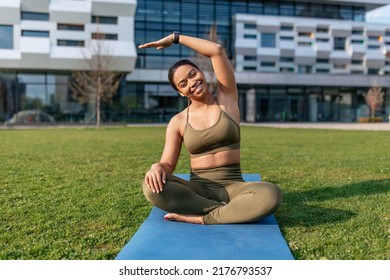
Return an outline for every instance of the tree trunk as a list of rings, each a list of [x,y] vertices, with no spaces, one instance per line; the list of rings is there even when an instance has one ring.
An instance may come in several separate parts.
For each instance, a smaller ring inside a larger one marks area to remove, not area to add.
[[[96,101],[96,128],[99,129],[100,127],[100,119],[101,115],[100,110],[100,105],[101,83],[101,78],[99,75],[98,80]]]

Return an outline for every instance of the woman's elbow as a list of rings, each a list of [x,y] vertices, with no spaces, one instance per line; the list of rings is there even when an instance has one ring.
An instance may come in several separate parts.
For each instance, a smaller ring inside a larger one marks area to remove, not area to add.
[[[215,55],[224,55],[225,53],[224,49],[221,44],[215,43],[214,51]]]

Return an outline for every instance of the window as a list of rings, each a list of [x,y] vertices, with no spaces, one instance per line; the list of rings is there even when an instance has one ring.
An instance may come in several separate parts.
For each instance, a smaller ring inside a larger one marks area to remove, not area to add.
[[[310,42],[298,42],[298,46],[309,47],[313,46],[312,45],[312,43]]]
[[[359,29],[353,29],[352,31],[352,35],[363,35],[363,30]]]
[[[371,41],[380,41],[381,40],[381,36],[368,36],[368,40]]]
[[[294,57],[280,57],[280,62],[288,62],[286,63],[294,62]]]
[[[0,49],[13,49],[13,37],[14,39],[13,32],[13,26],[11,25],[0,25]]]
[[[84,31],[84,25],[72,24],[68,24],[58,23],[57,28],[59,30],[77,31]]]
[[[329,31],[329,29],[324,27],[318,27],[316,30],[317,33],[328,33]]]
[[[92,16],[92,23],[103,24],[112,24],[116,25],[118,20],[117,17],[100,16]]]
[[[340,6],[339,13],[340,18],[346,20],[352,20],[353,18],[353,9],[352,7],[344,6]]]
[[[21,32],[21,36],[28,37],[49,37],[49,31],[44,31],[28,30],[22,30]]]
[[[281,3],[280,4],[280,15],[285,16],[294,16],[294,6],[293,2],[283,2]]]
[[[264,4],[264,14],[267,15],[278,15],[278,3],[276,3],[273,1],[266,1]]]
[[[364,71],[362,70],[353,70],[352,69],[351,74],[364,74]]]
[[[318,58],[317,61],[317,63],[322,64],[328,64],[329,63],[329,59],[322,59]]]
[[[333,68],[339,70],[343,70],[347,69],[347,65],[345,64],[335,64],[334,63]]]
[[[279,72],[286,73],[292,73],[294,72],[294,68],[290,67],[281,67],[279,70]]]
[[[325,43],[329,42],[329,39],[327,38],[318,38],[317,37],[316,42]]]
[[[84,47],[84,41],[78,40],[64,40],[60,39],[56,41],[58,46],[62,46],[79,47]]]
[[[92,39],[101,40],[118,40],[118,36],[117,34],[103,33],[92,33]]]
[[[246,71],[256,71],[257,70],[255,66],[245,66],[242,68]]]
[[[363,60],[352,60],[351,63],[353,65],[363,65]]]
[[[291,25],[281,25],[281,26],[280,30],[283,31],[293,31],[293,26]]]
[[[280,40],[283,41],[294,41],[294,37],[290,36],[280,36]]]
[[[257,27],[257,25],[255,24],[250,24],[246,23],[248,24],[244,24],[244,28],[247,29],[256,29]]]
[[[256,61],[257,59],[257,57],[255,56],[244,56],[244,60],[247,61]]]
[[[346,38],[344,37],[335,37],[334,40],[334,50],[345,50],[346,46],[345,47],[346,43]]]
[[[371,50],[376,49],[380,49],[380,46],[378,45],[368,45],[368,49],[373,49]]]
[[[49,21],[49,15],[48,13],[44,13],[28,12],[21,12],[21,19],[24,20],[30,20],[45,21]]]
[[[258,37],[254,34],[244,34],[244,39],[255,39]]]
[[[298,36],[303,37],[311,37],[314,35],[310,32],[300,32],[299,31]]]
[[[298,65],[298,73],[312,73],[312,66],[304,65]]]
[[[329,69],[323,68],[317,68],[316,71],[316,73],[328,73],[331,71]]]
[[[379,75],[379,70],[381,69],[373,68],[369,68],[368,70],[368,74],[371,75]]]
[[[275,48],[276,44],[275,39],[275,34],[273,33],[262,33],[261,36],[261,47]]]
[[[275,67],[276,63],[275,65],[275,62],[271,62],[263,61],[262,63],[261,61],[261,66],[264,67]]]
[[[364,40],[359,40],[353,39],[352,41],[351,39],[351,44],[358,44],[363,45],[364,44]]]

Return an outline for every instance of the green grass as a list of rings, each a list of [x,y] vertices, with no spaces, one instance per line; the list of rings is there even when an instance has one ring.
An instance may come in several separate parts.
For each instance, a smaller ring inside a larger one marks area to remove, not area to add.
[[[142,194],[140,185],[144,174],[152,163],[159,160],[163,146],[164,127],[132,127],[131,128],[69,129],[0,130],[0,211],[1,215],[0,232],[0,259],[113,259],[134,233],[148,214],[151,207]],[[244,173],[261,173],[264,181],[271,181],[280,185],[284,193],[284,203],[275,215],[296,259],[390,259],[390,132],[379,132],[282,129],[251,127],[242,127],[242,168]],[[188,173],[188,156],[184,148],[176,172]]]

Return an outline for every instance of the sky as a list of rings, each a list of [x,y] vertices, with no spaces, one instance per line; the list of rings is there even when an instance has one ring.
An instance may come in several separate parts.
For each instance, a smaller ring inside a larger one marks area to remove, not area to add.
[[[367,22],[384,23],[388,23],[390,26],[390,5],[388,5],[371,11],[366,14],[366,20]]]

